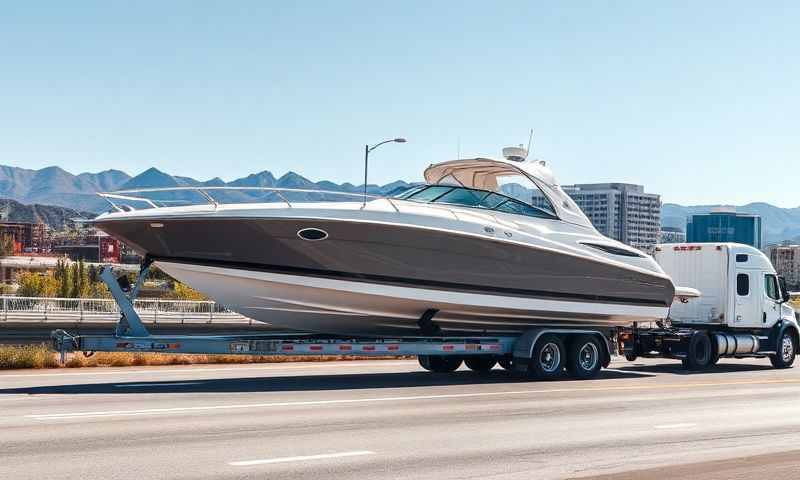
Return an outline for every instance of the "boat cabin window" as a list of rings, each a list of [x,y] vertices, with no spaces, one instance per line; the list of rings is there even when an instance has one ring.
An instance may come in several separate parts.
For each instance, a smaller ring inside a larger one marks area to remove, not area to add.
[[[503,192],[494,192],[457,186],[432,185],[404,192],[395,197],[396,198],[420,202],[446,204],[485,209],[519,215],[552,219],[557,218],[548,201],[546,208],[513,198],[510,192],[531,199],[531,193],[525,194],[515,187],[509,187]]]

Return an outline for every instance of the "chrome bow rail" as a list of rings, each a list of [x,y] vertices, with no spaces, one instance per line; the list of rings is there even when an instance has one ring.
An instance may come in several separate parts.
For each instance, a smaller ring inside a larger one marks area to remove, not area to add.
[[[184,186],[186,187],[170,187],[131,189],[112,192],[99,192],[98,195],[108,202],[114,210],[121,212],[138,210],[127,202],[141,202],[152,208],[162,208],[179,203],[186,202],[186,199],[159,199],[148,198],[141,194],[164,193],[174,193],[187,192],[199,194],[208,205],[215,207],[226,203],[214,197],[212,193],[237,191],[242,192],[264,192],[274,194],[290,208],[294,207],[285,194],[298,193],[345,197],[364,200],[364,205],[367,199],[371,200],[382,199],[387,200],[395,210],[400,211],[390,197],[357,193],[323,190],[262,187],[232,187],[228,186],[204,187]],[[320,200],[303,200],[307,202]]]

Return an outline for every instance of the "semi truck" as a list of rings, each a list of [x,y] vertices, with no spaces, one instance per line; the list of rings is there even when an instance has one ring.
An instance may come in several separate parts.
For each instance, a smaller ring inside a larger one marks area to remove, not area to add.
[[[120,308],[121,316],[115,332],[107,335],[73,335],[63,330],[52,332],[53,347],[64,356],[70,351],[81,351],[87,354],[97,351],[271,355],[301,355],[416,356],[424,370],[442,373],[455,371],[463,364],[475,372],[487,372],[498,364],[505,369],[536,379],[556,379],[568,376],[577,379],[593,378],[619,354],[632,361],[640,357],[678,358],[687,369],[709,369],[721,358],[769,358],[774,368],[792,367],[800,342],[800,329],[795,311],[789,304],[789,292],[766,256],[754,247],[729,243],[682,243],[656,246],[654,257],[679,288],[668,319],[654,323],[607,327],[534,327],[521,334],[504,336],[475,334],[468,337],[428,336],[393,338],[358,338],[298,333],[222,336],[152,336],[133,308],[132,300],[136,297],[150,266],[145,263],[134,286],[118,281],[110,268],[103,269],[101,276]],[[419,322],[431,322],[424,314]]]

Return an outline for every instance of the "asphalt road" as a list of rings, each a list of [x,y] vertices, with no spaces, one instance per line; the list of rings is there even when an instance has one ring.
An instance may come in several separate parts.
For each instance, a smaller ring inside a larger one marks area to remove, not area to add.
[[[687,374],[671,361],[616,362],[599,380],[586,381],[530,382],[515,380],[500,370],[483,377],[464,370],[451,375],[423,373],[414,361],[338,362],[334,363],[127,368],[117,369],[0,372],[0,479],[280,478],[289,479],[523,478],[538,479],[605,476],[618,480],[642,478],[675,479],[799,478],[800,466],[800,368],[781,371],[770,369],[768,361],[724,361],[715,372]]]

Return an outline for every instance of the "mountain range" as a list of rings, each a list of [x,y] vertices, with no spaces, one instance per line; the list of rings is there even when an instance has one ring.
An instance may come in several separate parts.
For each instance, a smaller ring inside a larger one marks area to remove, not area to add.
[[[206,181],[201,181],[188,177],[170,175],[153,167],[133,177],[120,170],[108,170],[97,173],[83,173],[75,175],[55,166],[36,170],[0,165],[0,197],[31,205],[43,213],[44,204],[59,206],[72,210],[64,212],[64,217],[82,212],[98,213],[108,209],[108,204],[95,193],[129,189],[187,186],[265,187],[332,191],[354,193],[361,193],[364,186],[347,183],[338,184],[330,181],[314,182],[295,172],[289,172],[279,177],[267,170],[228,182],[217,177]],[[735,207],[738,212],[759,214],[763,219],[764,232],[767,242],[800,239],[800,208],[782,208],[766,203],[752,203]],[[685,229],[686,219],[693,214],[709,212],[720,205],[685,206],[666,202],[662,208],[662,225]],[[368,185],[368,194],[390,195],[408,188],[412,183],[399,180],[385,185]],[[253,199],[254,192],[225,192],[220,200],[231,201]],[[170,200],[185,200],[188,194],[171,194]],[[24,214],[25,218],[36,218],[32,210]],[[292,194],[313,198],[313,194]]]

